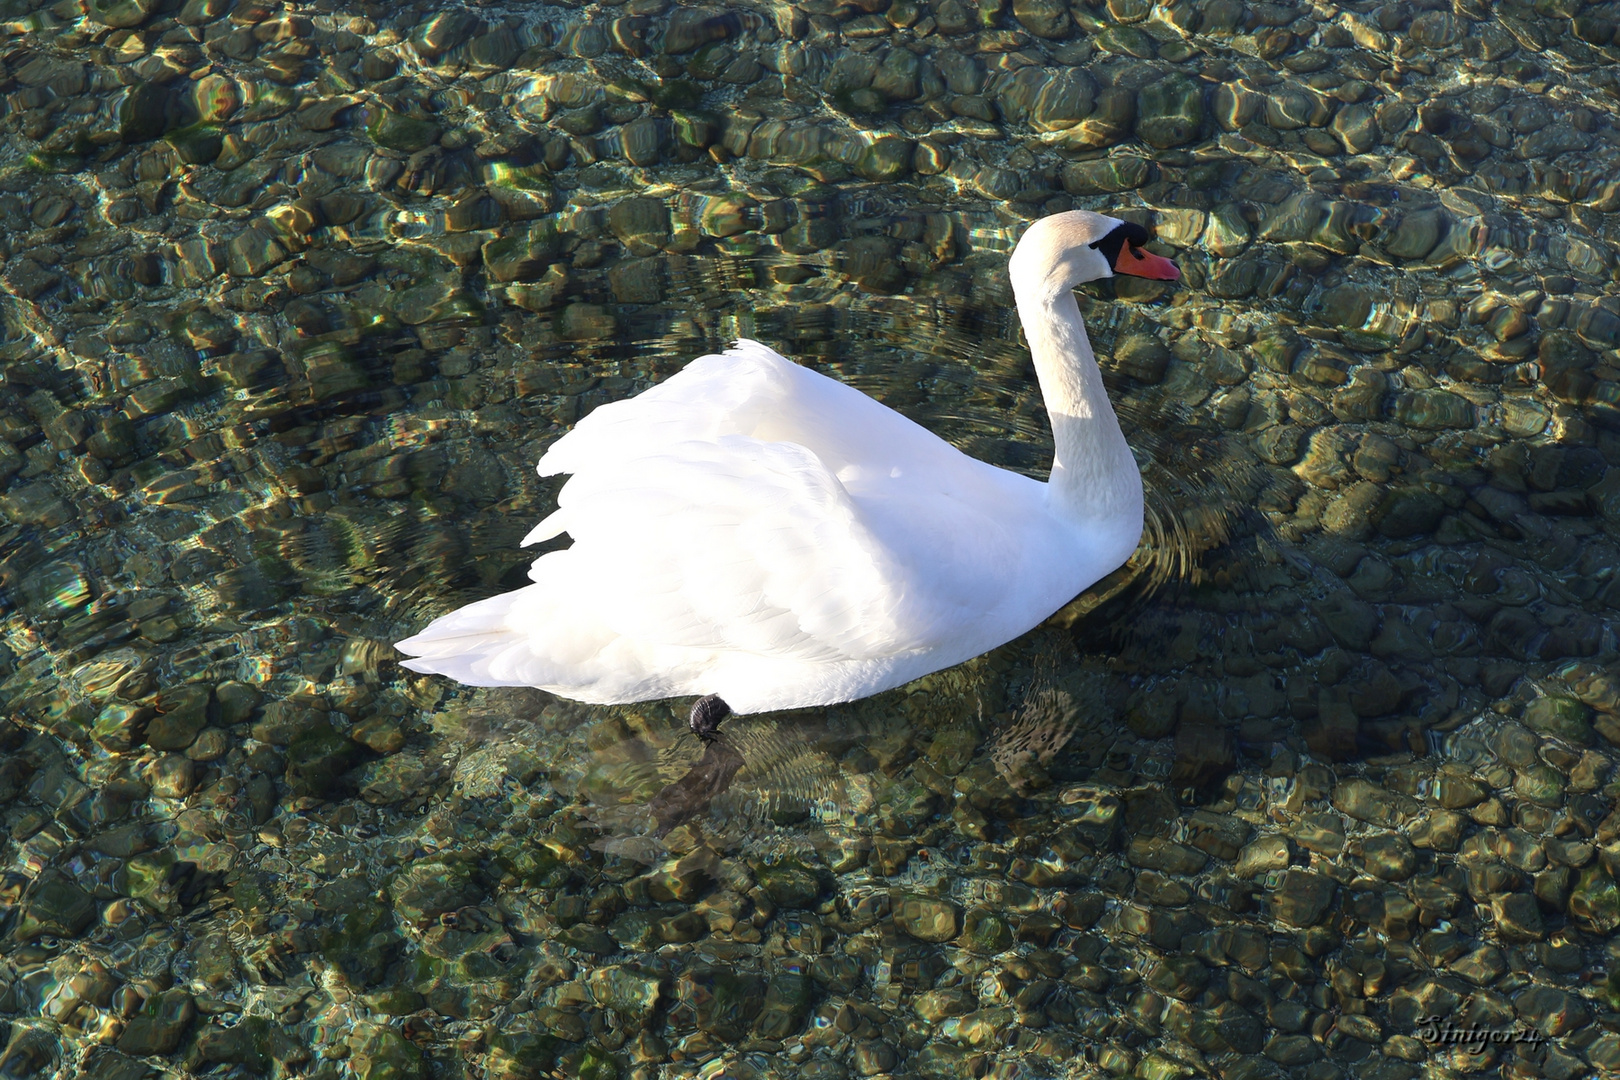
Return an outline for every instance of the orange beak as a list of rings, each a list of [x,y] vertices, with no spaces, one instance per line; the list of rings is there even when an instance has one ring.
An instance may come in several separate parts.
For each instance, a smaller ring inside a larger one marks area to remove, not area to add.
[[[1116,272],[1138,277],[1157,280],[1177,280],[1181,275],[1174,263],[1163,257],[1144,251],[1136,252],[1130,243],[1122,244],[1114,266]]]

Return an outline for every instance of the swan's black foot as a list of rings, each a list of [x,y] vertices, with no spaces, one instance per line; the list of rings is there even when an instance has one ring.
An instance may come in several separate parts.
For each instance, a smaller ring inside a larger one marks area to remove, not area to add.
[[[692,708],[689,720],[689,727],[704,743],[711,743],[717,739],[721,722],[732,713],[731,707],[717,695],[711,694],[699,699]]]

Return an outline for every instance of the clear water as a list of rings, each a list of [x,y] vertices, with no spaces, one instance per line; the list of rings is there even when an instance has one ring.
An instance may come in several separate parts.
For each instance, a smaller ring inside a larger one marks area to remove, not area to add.
[[[93,2],[5,2],[0,157],[0,371],[1,802],[0,1074],[42,1075],[589,1076],[1568,1076],[1620,1066],[1620,1027],[1605,982],[1620,905],[1612,878],[1616,544],[1615,25],[1611,4],[1111,4],[854,2],[681,10],[660,0],[573,6]],[[592,709],[522,690],[475,691],[401,671],[389,644],[458,605],[525,582],[520,540],[556,496],[532,464],[582,414],[637,393],[739,335],[757,338],[882,400],[980,458],[1041,477],[1051,439],[1011,303],[1004,262],[1028,221],[1076,206],[1148,223],[1184,280],[1087,285],[1081,306],[1149,489],[1149,532],[1137,558],[1038,631],[962,667],[853,706],[729,722],[742,770],[658,828],[651,805],[701,759],[679,703]],[[1498,1032],[1523,1021],[1546,1037],[1473,1048],[1424,1035],[1429,1012]]]

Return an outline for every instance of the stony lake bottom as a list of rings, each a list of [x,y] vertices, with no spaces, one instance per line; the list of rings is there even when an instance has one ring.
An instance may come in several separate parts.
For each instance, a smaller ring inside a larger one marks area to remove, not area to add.
[[[1246,3],[1241,0],[855,0],[721,6],[240,0],[0,0],[0,702],[0,1076],[317,1078],[1003,1077],[1569,1078],[1620,1071],[1620,837],[1615,607],[1620,601],[1619,5],[1578,0]],[[401,671],[389,644],[454,606],[525,582],[521,538],[556,496],[532,463],[581,414],[644,389],[736,336],[752,336],[876,396],[981,458],[1042,476],[1050,438],[1007,288],[1006,255],[1030,220],[1080,206],[1148,224],[1185,279],[1086,285],[1080,303],[1149,489],[1149,532],[1136,558],[1036,632],[963,666],[849,707],[732,720],[727,738],[747,763],[729,790],[660,838],[646,804],[700,757],[680,703],[591,709],[523,690],[474,691]]]

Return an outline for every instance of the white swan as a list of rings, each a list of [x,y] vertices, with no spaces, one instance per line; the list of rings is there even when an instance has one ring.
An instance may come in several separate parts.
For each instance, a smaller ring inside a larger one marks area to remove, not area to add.
[[[1165,280],[1180,276],[1169,260],[1137,250],[1149,238],[1141,227],[1095,213],[1073,210],[1031,224],[1010,259],[1010,280],[1054,433],[1056,458],[1047,484],[975,460],[860,391],[795,364],[753,340],[694,361],[674,377],[636,397],[598,408],[544,453],[540,474],[570,473],[554,512],[525,538],[525,546],[568,532],[574,545],[535,560],[529,586],[452,611],[399,645],[407,668],[481,686],[526,685],[587,703],[608,704],[700,695],[691,726],[708,739],[725,715],[831,704],[868,696],[969,659],[1028,631],[1133,554],[1143,526],[1142,479],[1108,400],[1072,289],[1116,271]]]

